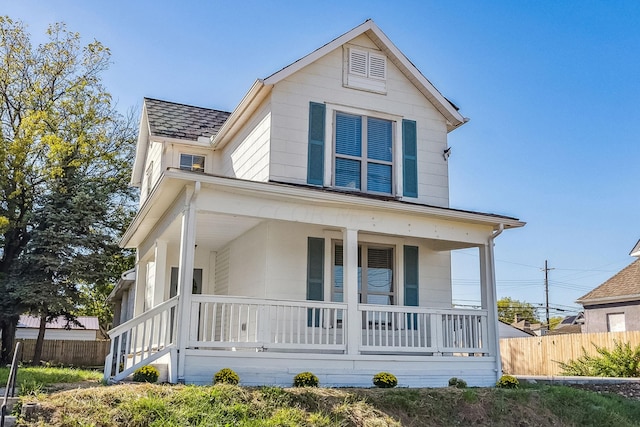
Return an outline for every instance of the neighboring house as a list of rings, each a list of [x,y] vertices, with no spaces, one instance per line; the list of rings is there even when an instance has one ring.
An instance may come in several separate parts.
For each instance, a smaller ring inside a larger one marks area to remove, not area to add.
[[[132,319],[109,331],[113,347],[105,365],[105,378],[122,379],[138,367],[152,362],[168,365],[170,382],[210,383],[214,373],[224,366],[236,370],[245,385],[290,385],[297,372],[313,371],[325,386],[370,386],[372,376],[379,371],[392,371],[404,386],[444,386],[451,376],[462,377],[471,385],[493,385],[501,372],[493,253],[494,239],[504,230],[525,225],[515,218],[449,208],[447,134],[467,121],[453,104],[443,97],[373,22],[369,20],[272,75],[255,82],[233,113],[151,99],[144,101],[132,183],[140,188],[140,208],[120,244],[137,250],[135,278],[124,305],[133,304]],[[453,309],[450,251],[473,248],[478,252],[482,309]],[[123,299],[114,294],[113,303],[123,305]]]
[[[585,321],[583,332],[587,333],[606,332],[616,332],[640,330],[640,259],[638,258],[604,283],[577,300],[584,308],[584,315]],[[640,257],[640,244],[640,240],[631,252],[631,256]]]
[[[532,332],[523,330],[500,320],[499,323],[499,339],[510,338],[514,338],[531,337],[536,335]]]
[[[547,331],[546,327],[539,323],[532,323],[525,319],[511,323],[511,326],[524,332],[531,335],[540,336],[546,335]]]
[[[546,334],[550,335],[573,334],[578,333],[582,333],[583,326],[585,322],[584,317],[584,313],[581,312],[577,314],[564,317],[560,323],[553,329]]]
[[[78,316],[76,319],[77,323],[72,321],[68,321],[62,316],[47,322],[44,339],[47,340],[83,340],[87,341],[101,339],[102,337],[100,331],[98,318],[90,316]],[[16,339],[37,339],[40,326],[40,318],[27,315],[21,315],[16,330]]]
[[[113,307],[113,320],[112,327],[115,327],[133,318],[135,297],[135,289],[134,285],[136,276],[134,268],[123,273],[112,291],[107,298],[107,302]]]

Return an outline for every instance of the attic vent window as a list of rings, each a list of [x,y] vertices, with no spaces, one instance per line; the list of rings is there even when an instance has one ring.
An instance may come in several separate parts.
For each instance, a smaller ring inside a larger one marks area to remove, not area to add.
[[[360,51],[355,49],[350,49],[350,53],[349,72],[360,76],[367,77],[367,52]]]
[[[203,156],[188,154],[180,154],[180,169],[185,170],[199,172],[204,172],[204,165],[205,157]]]
[[[387,58],[383,55],[373,51],[352,47],[345,48],[345,71],[344,86],[359,89],[382,93],[386,93],[387,64]]]

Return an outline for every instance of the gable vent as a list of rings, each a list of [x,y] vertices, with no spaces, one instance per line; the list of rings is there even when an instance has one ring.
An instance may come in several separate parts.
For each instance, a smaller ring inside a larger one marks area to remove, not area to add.
[[[360,75],[366,78],[367,74],[367,52],[362,51],[354,49],[350,49],[349,68],[349,72],[353,74]]]
[[[383,56],[372,54],[370,54],[369,61],[369,77],[379,79],[386,79],[386,58]]]

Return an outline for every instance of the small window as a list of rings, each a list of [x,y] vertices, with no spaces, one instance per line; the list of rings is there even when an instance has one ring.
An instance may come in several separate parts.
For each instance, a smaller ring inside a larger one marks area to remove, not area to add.
[[[204,172],[204,166],[205,158],[204,156],[188,154],[180,154],[180,169],[185,170],[199,172]]]

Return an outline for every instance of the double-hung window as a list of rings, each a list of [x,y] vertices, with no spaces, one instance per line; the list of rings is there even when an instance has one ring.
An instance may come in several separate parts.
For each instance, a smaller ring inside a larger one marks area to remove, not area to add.
[[[180,154],[180,169],[185,170],[199,172],[204,172],[204,165],[205,157],[200,155],[186,154]]]
[[[365,304],[392,305],[396,304],[394,284],[394,251],[393,247],[378,246],[369,244],[359,244],[358,249],[358,284],[359,302]],[[334,246],[333,269],[332,301],[339,302],[344,301],[343,252],[343,245],[337,241]]]
[[[389,120],[340,112],[336,112],[335,121],[335,155],[334,186],[339,187],[369,192],[387,194],[393,194],[394,185],[393,180],[393,122]]]

